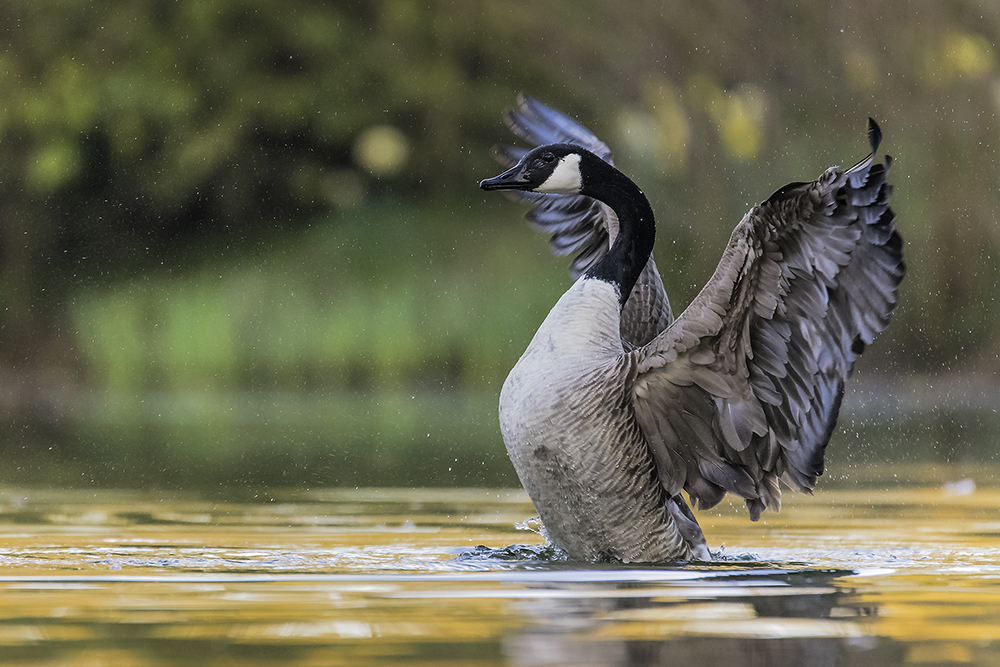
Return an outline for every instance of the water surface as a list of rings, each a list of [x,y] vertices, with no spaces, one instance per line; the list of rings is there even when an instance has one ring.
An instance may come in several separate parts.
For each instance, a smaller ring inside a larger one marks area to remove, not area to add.
[[[783,512],[752,524],[740,506],[728,505],[698,515],[719,560],[711,564],[661,566],[579,565],[550,558],[536,533],[514,527],[534,513],[521,491],[408,489],[291,490],[225,500],[199,495],[114,491],[7,490],[0,495],[0,639],[4,664],[43,665],[853,665],[967,665],[1000,663],[1000,490],[986,471],[955,471],[949,483],[925,480],[911,472],[907,484],[832,484],[812,497],[788,494]]]

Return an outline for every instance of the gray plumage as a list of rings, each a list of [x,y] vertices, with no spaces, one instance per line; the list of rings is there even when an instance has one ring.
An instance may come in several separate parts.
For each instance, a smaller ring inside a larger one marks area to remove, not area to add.
[[[676,322],[650,255],[623,306],[618,283],[605,279],[598,265],[617,241],[619,216],[606,204],[582,195],[519,191],[515,194],[535,204],[528,217],[536,227],[550,233],[554,253],[576,254],[571,270],[577,280],[551,310],[504,384],[500,400],[500,424],[509,455],[553,542],[575,559],[638,562],[710,557],[703,535],[681,494],[684,490],[701,509],[716,505],[728,491],[744,498],[754,521],[765,508],[780,510],[779,478],[795,490],[811,492],[823,470],[824,451],[837,419],[845,383],[859,354],[888,323],[903,275],[902,245],[888,201],[892,189],[885,181],[891,161],[872,162],[882,136],[872,120],[868,134],[873,153],[849,170],[830,168],[813,182],[789,184],[749,211],[734,230],[714,275]],[[625,179],[609,166],[593,169],[587,150],[610,165],[611,153],[589,130],[526,96],[506,118],[515,133],[534,144],[571,144],[583,148],[583,184],[596,172]],[[499,155],[520,165],[536,154],[504,147]],[[502,180],[521,166],[483,184],[491,189],[512,189]]]

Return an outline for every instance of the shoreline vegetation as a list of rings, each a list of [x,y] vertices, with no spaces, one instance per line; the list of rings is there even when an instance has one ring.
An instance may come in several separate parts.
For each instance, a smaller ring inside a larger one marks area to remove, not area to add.
[[[907,270],[891,325],[862,357],[830,453],[862,464],[905,455],[932,460],[991,460],[1000,356],[1000,247],[997,170],[1000,13],[975,2],[879,4],[877,21],[870,6],[738,7],[722,15],[713,3],[553,3],[530,13],[517,4],[430,2],[419,10],[383,0],[350,4],[207,0],[129,4],[10,0],[2,9],[10,41],[0,59],[0,150],[0,482],[151,485],[515,483],[495,425],[495,393],[546,313],[568,286],[567,265],[522,218],[525,207],[480,193],[476,181],[497,172],[490,146],[510,138],[500,114],[522,90],[580,120],[613,149],[615,162],[649,197],[657,216],[656,260],[676,312],[690,302],[715,268],[732,228],[751,206],[788,182],[815,178],[831,164],[850,165],[866,154],[863,133],[869,115],[882,126]],[[919,401],[918,418],[905,412],[905,401]]]
[[[177,276],[151,274],[105,289],[83,292],[72,304],[75,349],[88,384],[56,382],[27,391],[6,391],[3,408],[15,417],[9,421],[2,484],[74,486],[212,488],[248,486],[518,486],[496,425],[496,400],[502,381],[537,325],[569,281],[563,259],[550,257],[546,244],[521,221],[514,205],[499,212],[426,210],[389,206],[322,221],[295,238],[283,238],[263,254]],[[961,462],[993,459],[1000,384],[990,375],[885,372],[904,365],[886,349],[893,341],[892,328],[874,343],[848,385],[842,415],[828,453],[832,475],[851,475],[851,469],[891,461]],[[686,264],[710,264],[712,257],[664,258],[665,276],[676,283]],[[439,220],[434,236],[418,235],[416,229],[436,227],[429,219]]]

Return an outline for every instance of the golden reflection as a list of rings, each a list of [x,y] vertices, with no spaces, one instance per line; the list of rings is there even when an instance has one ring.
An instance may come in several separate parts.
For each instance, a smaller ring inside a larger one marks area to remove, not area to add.
[[[12,491],[0,496],[0,518],[8,527],[0,541],[0,645],[27,657],[22,664],[187,664],[210,651],[218,660],[196,664],[319,665],[388,665],[420,658],[426,664],[627,664],[639,649],[655,665],[687,657],[744,664],[808,664],[853,659],[853,664],[995,664],[1000,658],[1000,493],[979,475],[959,493],[943,484],[826,489],[814,496],[789,496],[782,512],[753,524],[739,504],[729,503],[699,516],[711,541],[729,561],[701,566],[627,568],[455,558],[464,548],[539,543],[538,534],[513,528],[534,512],[519,491],[364,489],[277,492],[259,502],[215,501],[188,495],[164,499],[141,493]],[[946,479],[966,480],[958,469]]]

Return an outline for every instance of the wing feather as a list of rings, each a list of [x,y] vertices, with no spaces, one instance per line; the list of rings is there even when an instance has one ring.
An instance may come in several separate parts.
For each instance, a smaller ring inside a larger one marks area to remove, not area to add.
[[[779,478],[798,490],[810,492],[823,471],[825,449],[839,413],[845,383],[859,354],[886,325],[898,299],[897,289],[905,273],[900,240],[889,203],[892,188],[885,182],[892,159],[876,165],[872,160],[882,134],[871,121],[869,133],[873,153],[850,169],[830,168],[814,182],[789,184],[752,209],[736,227],[713,278],[680,317],[649,344],[635,351],[639,372],[633,397],[634,411],[659,466],[659,478],[671,495],[684,487],[701,508],[716,504],[727,491],[743,497],[755,520],[765,508],[780,508]]]

